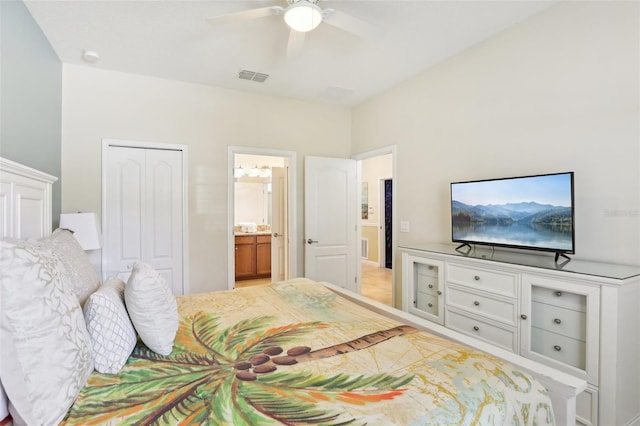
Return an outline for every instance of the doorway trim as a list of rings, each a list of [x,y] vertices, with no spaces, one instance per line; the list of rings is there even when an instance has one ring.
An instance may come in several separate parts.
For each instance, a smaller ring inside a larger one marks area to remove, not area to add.
[[[101,162],[102,172],[102,204],[101,209],[102,231],[103,237],[108,234],[106,213],[107,211],[107,173],[108,157],[107,152],[110,147],[117,147],[150,149],[182,151],[182,246],[183,294],[186,295],[190,294],[189,276],[189,228],[188,224],[189,212],[188,208],[189,204],[188,199],[189,184],[188,179],[189,173],[188,146],[181,144],[174,144],[154,142],[148,142],[102,138],[102,158]],[[107,279],[104,267],[106,252],[101,248],[101,269],[103,280]]]
[[[228,215],[227,223],[228,227],[227,233],[228,241],[228,289],[233,289],[235,282],[235,261],[234,216],[235,211],[234,188],[234,164],[235,154],[239,154],[260,155],[286,158],[288,163],[287,174],[288,183],[287,202],[288,227],[289,233],[288,237],[289,243],[288,277],[291,278],[297,277],[298,251],[297,224],[297,182],[296,151],[236,146],[229,146],[228,149]]]
[[[357,200],[361,200],[361,186],[362,178],[361,165],[360,161],[370,158],[391,154],[392,168],[392,192],[394,196],[392,204],[392,306],[395,307],[396,297],[396,287],[395,283],[396,271],[396,260],[397,218],[397,204],[395,196],[397,193],[397,184],[396,173],[397,169],[396,158],[396,144],[388,146],[354,155],[351,158],[358,161],[357,174],[357,183],[358,193]],[[357,278],[359,290],[361,293],[362,274],[360,246],[358,243],[358,247],[357,260],[358,258]],[[358,217],[357,226],[357,234],[361,235],[361,229],[360,220]]]

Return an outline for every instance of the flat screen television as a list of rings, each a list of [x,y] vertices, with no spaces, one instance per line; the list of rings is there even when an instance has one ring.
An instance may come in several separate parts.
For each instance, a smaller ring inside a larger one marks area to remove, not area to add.
[[[555,252],[557,257],[575,253],[574,205],[573,172],[560,173],[451,183],[451,206],[452,242],[463,243],[459,248],[467,245],[478,244],[523,249],[530,249]]]

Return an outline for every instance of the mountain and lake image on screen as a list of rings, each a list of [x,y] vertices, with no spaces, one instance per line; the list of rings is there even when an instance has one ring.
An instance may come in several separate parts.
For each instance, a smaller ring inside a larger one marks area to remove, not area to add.
[[[574,253],[573,198],[573,172],[565,173],[479,181],[451,183],[452,241],[457,242],[527,248],[570,253]]]

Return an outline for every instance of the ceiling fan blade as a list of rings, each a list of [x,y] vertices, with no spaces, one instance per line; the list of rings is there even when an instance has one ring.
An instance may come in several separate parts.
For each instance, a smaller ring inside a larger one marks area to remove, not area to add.
[[[261,18],[283,14],[284,10],[281,6],[271,6],[269,7],[259,8],[242,11],[218,16],[207,18],[208,22],[213,25],[220,25]]]
[[[362,38],[373,38],[379,36],[379,28],[373,25],[359,19],[347,13],[332,9],[325,9],[323,12],[323,22],[330,25],[354,34]]]
[[[293,58],[299,56],[301,52],[304,45],[305,37],[306,32],[299,32],[294,30],[290,30],[287,49],[287,58]]]

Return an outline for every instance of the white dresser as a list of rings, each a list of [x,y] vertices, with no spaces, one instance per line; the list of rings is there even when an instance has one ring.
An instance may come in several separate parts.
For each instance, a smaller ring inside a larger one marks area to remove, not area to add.
[[[400,247],[402,258],[403,310],[468,335],[586,380],[589,388],[577,397],[577,416],[580,423],[587,425],[617,425],[640,424],[640,267],[574,260],[554,262],[553,255],[494,250],[486,247],[475,247],[468,251],[457,251],[453,245],[430,244],[416,247]]]

